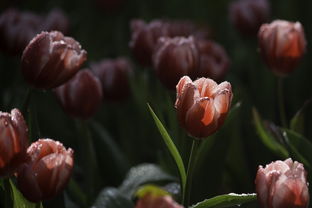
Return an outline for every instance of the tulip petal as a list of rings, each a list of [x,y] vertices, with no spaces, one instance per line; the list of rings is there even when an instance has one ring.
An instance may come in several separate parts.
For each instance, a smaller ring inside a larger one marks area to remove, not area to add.
[[[201,78],[194,81],[194,83],[198,89],[200,94],[200,97],[206,97],[211,98],[215,88],[218,86],[216,82],[211,79],[207,78]]]

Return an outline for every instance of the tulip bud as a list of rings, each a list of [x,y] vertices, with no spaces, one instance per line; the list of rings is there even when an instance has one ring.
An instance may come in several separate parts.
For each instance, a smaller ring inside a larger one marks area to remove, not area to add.
[[[42,21],[41,17],[38,16],[31,13],[26,12],[22,13],[15,9],[9,9],[0,15],[0,46],[1,50],[9,54],[13,55],[17,55],[21,53],[27,45],[30,40],[34,37]]]
[[[51,139],[40,139],[36,142],[32,143],[30,147],[26,150],[29,158],[27,162],[22,165],[17,175],[17,180],[18,188],[22,193],[29,201],[36,202],[52,198],[63,190],[68,182],[71,175],[74,163],[73,154],[73,150],[69,148],[66,150],[62,143],[55,141]]]
[[[0,112],[0,133],[1,131],[0,138],[0,176],[8,175],[14,173],[16,169],[26,158],[26,152],[28,145],[28,129],[24,119],[21,113],[18,109],[12,109],[11,114],[3,112]]]
[[[22,57],[22,72],[27,82],[28,82],[36,88],[49,89],[57,87],[69,80],[79,69],[86,59],[86,51],[81,49],[80,44],[72,38],[63,36],[61,32],[54,31],[52,32],[43,32],[32,39],[24,51]]]
[[[145,194],[144,196],[137,201],[135,208],[183,208],[182,206],[178,204],[173,200],[171,196],[168,195],[164,196],[159,196],[151,194]]]
[[[270,24],[266,24],[262,25],[259,31],[258,36],[259,42],[260,52],[268,66],[275,74],[279,76],[283,76],[288,74],[292,72],[298,64],[304,53],[306,48],[306,41],[303,28],[299,22],[295,22],[295,23],[282,20],[275,20]]]
[[[129,95],[130,91],[129,76],[132,72],[132,67],[128,60],[124,58],[119,58],[115,60],[104,60],[91,66],[93,73],[98,77],[101,82],[102,86],[103,96],[106,99],[116,101],[121,100],[125,98]]]
[[[55,93],[58,100],[64,111],[70,115],[82,119],[87,119],[91,117],[98,109],[101,103],[102,97],[102,90],[101,83],[97,77],[93,75],[91,71],[87,70],[80,70],[73,78],[63,85],[55,89]]]
[[[212,41],[202,40],[198,40],[197,43],[198,49],[200,53],[200,64],[198,74],[197,78],[198,77],[208,77],[214,80],[223,80],[228,70],[229,64],[229,60],[228,56],[226,52],[222,46]]]
[[[184,76],[184,75],[195,76],[199,65],[199,54],[193,37],[186,38],[180,37],[174,38],[160,38],[158,43],[158,47],[155,51],[153,58],[154,67],[157,75],[163,84],[170,89],[174,89],[180,78]]]
[[[307,174],[302,164],[296,161],[294,162],[290,158],[284,161],[279,160],[269,164],[264,168],[261,166],[259,166],[255,182],[256,186],[257,197],[261,207],[266,208],[307,208],[309,204],[309,196],[308,185],[306,176]]]
[[[177,110],[178,119],[181,125],[187,130],[189,134],[197,138],[201,138],[208,137],[219,129],[223,123],[228,112],[230,108],[232,97],[232,93],[231,84],[228,82],[223,82],[219,85],[211,79],[207,78],[200,78],[193,82],[188,76],[183,76],[180,80],[176,87],[177,93],[177,97],[176,101],[175,106]]]
[[[132,20],[131,23],[132,36],[131,41],[129,45],[133,52],[133,54],[140,64],[145,65],[143,66],[148,66],[152,64],[152,55],[155,47],[159,38],[163,36],[168,36],[169,34],[168,28],[168,24],[164,22],[157,20],[152,21],[148,24],[141,20]]]

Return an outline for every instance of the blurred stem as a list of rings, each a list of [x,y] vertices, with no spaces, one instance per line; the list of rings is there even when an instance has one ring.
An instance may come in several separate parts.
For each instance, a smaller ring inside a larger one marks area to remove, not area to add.
[[[21,111],[24,116],[28,114],[27,113],[29,110],[30,103],[31,97],[33,91],[34,90],[30,87],[29,86],[24,97],[24,99],[21,107]]]
[[[87,122],[83,120],[76,120],[77,126],[78,131],[80,138],[78,138],[79,143],[79,147],[83,164],[83,169],[85,173],[85,177],[86,187],[88,191],[88,201],[92,200],[94,196],[95,192],[98,181],[98,169],[96,159],[95,150],[91,135]]]
[[[197,139],[193,139],[193,141],[189,158],[187,170],[187,174],[185,190],[183,191],[182,202],[183,206],[186,208],[189,206],[190,196],[192,184],[192,179],[194,171],[194,168],[196,164],[197,158],[196,160],[198,150],[201,142],[201,140]]]
[[[278,92],[277,91],[278,97],[278,103],[280,118],[281,123],[284,128],[287,128],[287,121],[285,111],[284,99],[283,86],[283,79],[282,77],[278,77],[278,84],[277,88]]]
[[[5,199],[4,206],[5,208],[9,208],[13,207],[12,198],[11,190],[11,186],[10,183],[9,178],[5,178],[3,179],[3,183],[5,194]]]

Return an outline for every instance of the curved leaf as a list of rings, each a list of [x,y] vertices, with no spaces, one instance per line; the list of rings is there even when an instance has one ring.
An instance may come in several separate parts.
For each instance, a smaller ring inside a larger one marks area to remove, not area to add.
[[[256,194],[255,193],[249,194],[239,194],[231,193],[229,194],[221,195],[208,199],[207,199],[192,206],[192,208],[223,208],[235,206],[239,206],[245,203],[248,203],[256,200],[257,198]]]
[[[150,112],[160,133],[167,147],[175,161],[176,164],[178,168],[181,181],[182,190],[186,189],[185,188],[186,180],[186,173],[184,164],[180,154],[178,150],[170,136],[165,128],[161,122],[158,118],[149,104],[147,104]]]
[[[131,168],[125,179],[119,188],[120,192],[126,196],[126,197],[131,198],[132,196],[135,192],[141,185],[149,183],[153,183],[165,181],[172,181],[176,179],[163,171],[157,166],[153,164],[141,164],[141,165]]]
[[[279,156],[283,158],[285,158],[289,157],[289,154],[285,147],[283,146],[274,139],[274,138],[267,130],[264,126],[261,118],[259,114],[255,108],[252,109],[253,118],[257,132],[259,135],[263,143],[273,152]]]

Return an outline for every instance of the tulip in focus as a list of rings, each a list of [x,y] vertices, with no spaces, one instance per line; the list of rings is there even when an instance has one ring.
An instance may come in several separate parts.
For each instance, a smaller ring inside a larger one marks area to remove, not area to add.
[[[102,88],[100,80],[89,70],[80,70],[73,78],[63,85],[55,89],[55,93],[58,100],[64,111],[73,117],[83,119],[87,119],[94,115],[94,114],[98,109],[102,101]]]
[[[191,36],[187,38],[182,37],[168,38],[160,38],[158,42],[158,46],[154,53],[153,60],[154,67],[157,75],[160,80],[167,88],[172,89],[176,86],[179,81],[181,77],[187,75],[191,77],[195,77],[198,69],[199,63],[199,54],[194,38]]]
[[[101,81],[104,99],[115,101],[119,101],[124,99],[128,96],[130,92],[130,88],[129,77],[132,73],[133,69],[129,61],[125,58],[118,58],[114,60],[107,59],[95,64],[91,65],[91,68],[94,73],[99,79]]]
[[[306,41],[302,25],[298,22],[290,22],[282,20],[275,20],[270,24],[266,24],[262,25],[259,31],[258,36],[259,42],[260,52],[269,68],[278,76],[283,76],[288,74],[292,72],[298,64],[305,52],[306,48]]]
[[[264,168],[261,166],[259,166],[255,182],[256,186],[257,197],[260,204],[262,208],[307,208],[309,204],[309,193],[307,179],[307,174],[302,164],[289,158],[288,160],[282,161],[278,160],[269,164]]]
[[[17,179],[18,188],[22,193],[29,201],[36,202],[52,198],[62,191],[65,187],[70,178],[73,169],[74,161],[73,154],[73,150],[69,148],[66,150],[62,143],[58,142],[51,139],[40,139],[36,142],[32,143],[27,152],[29,159],[27,162],[22,165],[20,171],[18,172]]]
[[[18,166],[25,161],[26,157],[26,152],[28,145],[28,129],[24,119],[21,113],[18,109],[12,109],[11,114],[3,112],[0,112],[0,133],[1,131],[0,138],[0,176],[4,176],[9,175],[15,172]]]
[[[171,196],[165,195],[167,196],[159,196],[148,193],[149,194],[146,194],[141,198],[137,201],[135,208],[183,208],[182,206],[178,204],[173,200]]]
[[[80,44],[72,38],[63,36],[62,32],[54,31],[52,32],[43,32],[32,39],[24,51],[22,57],[22,72],[27,82],[37,88],[45,89],[49,89],[57,87],[61,85],[74,76],[81,66],[86,60],[86,51],[81,49]]]
[[[240,32],[245,35],[254,36],[256,35],[261,25],[266,22],[269,18],[270,10],[269,4],[267,0],[239,0],[232,3],[229,8],[230,18],[230,20],[239,31]]]
[[[207,77],[217,81],[223,80],[228,70],[230,61],[226,52],[222,46],[212,41],[204,40],[198,40],[197,43],[198,49],[200,53],[200,64],[198,73],[197,77]]]
[[[223,123],[230,108],[232,97],[232,93],[231,84],[228,82],[223,82],[219,85],[211,79],[207,78],[200,78],[193,82],[188,76],[183,76],[180,80],[176,87],[177,93],[177,97],[175,105],[176,109],[177,109],[178,119],[180,123],[187,131],[191,136],[198,138],[203,138],[207,137],[215,132],[220,128]]]

